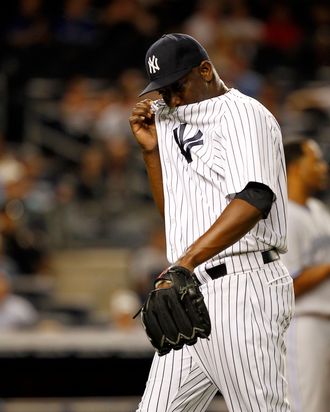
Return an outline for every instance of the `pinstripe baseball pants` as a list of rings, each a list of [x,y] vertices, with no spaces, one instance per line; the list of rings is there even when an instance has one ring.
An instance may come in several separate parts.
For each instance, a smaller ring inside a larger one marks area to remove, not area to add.
[[[187,346],[178,351],[173,351],[162,357],[155,355],[151,368],[145,391],[137,411],[142,412],[204,412],[218,390],[222,393],[230,412],[289,412],[290,408],[287,398],[287,383],[285,377],[285,351],[284,334],[291,320],[294,303],[292,280],[283,264],[278,260],[265,265],[258,258],[252,268],[250,259],[240,254],[239,261],[234,264],[235,271],[221,278],[204,283],[201,287],[211,318],[212,330],[209,340],[201,339],[193,346]],[[250,270],[245,271],[247,264]]]

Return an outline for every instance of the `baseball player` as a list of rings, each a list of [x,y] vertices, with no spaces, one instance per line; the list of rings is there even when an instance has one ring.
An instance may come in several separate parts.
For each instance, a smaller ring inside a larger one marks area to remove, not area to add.
[[[244,95],[235,89],[229,89],[220,78],[202,45],[190,36],[178,33],[164,35],[153,44],[146,53],[146,68],[150,82],[140,95],[157,90],[161,98],[154,104],[149,98],[139,101],[132,110],[130,125],[143,154],[155,202],[165,220],[167,255],[169,262],[194,272],[199,282],[209,313],[212,328],[208,339],[199,338],[195,345],[186,345],[163,356],[155,354],[144,394],[138,408],[139,412],[205,411],[217,391],[221,391],[229,410],[237,412],[276,411],[289,411],[285,373],[285,353],[284,334],[292,316],[293,294],[292,280],[279,255],[286,251],[286,217],[287,197],[285,165],[280,128],[271,113],[257,101]],[[157,282],[156,287],[168,287],[166,283]]]
[[[283,259],[294,279],[294,287],[296,298],[295,316],[289,328],[287,336],[288,358],[288,378],[293,412],[328,412],[330,403],[330,225],[330,213],[326,206],[319,200],[312,197],[315,192],[326,188],[327,180],[327,163],[323,160],[320,148],[314,140],[301,138],[287,140],[284,146],[287,167],[289,204],[288,209],[288,253],[284,255]]]

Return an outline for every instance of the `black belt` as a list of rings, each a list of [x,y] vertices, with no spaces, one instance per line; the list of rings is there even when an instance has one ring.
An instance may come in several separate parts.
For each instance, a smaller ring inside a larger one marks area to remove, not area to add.
[[[221,277],[227,275],[227,268],[225,263],[223,263],[219,265],[211,268],[205,269],[207,273],[213,280]],[[279,259],[279,255],[276,249],[273,249],[261,252],[263,263],[266,264],[275,261]]]

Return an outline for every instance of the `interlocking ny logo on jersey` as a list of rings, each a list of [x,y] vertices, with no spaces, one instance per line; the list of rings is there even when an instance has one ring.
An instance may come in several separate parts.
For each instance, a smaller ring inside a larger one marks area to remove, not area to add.
[[[191,152],[191,148],[194,146],[203,144],[203,139],[201,138],[203,134],[200,130],[193,136],[184,139],[184,132],[187,125],[186,123],[182,123],[179,128],[175,128],[173,131],[174,136],[175,140],[178,145],[183,156],[184,156],[188,163],[192,162]]]
[[[160,69],[158,65],[158,58],[153,55],[153,56],[148,58],[149,72],[152,73],[156,73],[157,70],[161,70]]]

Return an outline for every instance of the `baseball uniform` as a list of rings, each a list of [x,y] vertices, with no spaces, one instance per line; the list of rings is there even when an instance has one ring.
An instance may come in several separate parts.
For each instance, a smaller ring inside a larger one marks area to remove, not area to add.
[[[329,412],[330,398],[330,278],[296,299],[295,315],[287,335],[288,359],[288,377],[293,412]],[[305,207],[289,200],[288,215],[288,253],[282,257],[292,276],[297,277],[304,268],[330,262],[330,214],[325,205],[316,199],[310,198]]]
[[[269,187],[276,196],[268,217],[262,220],[249,232],[237,242],[195,269],[210,314],[212,329],[210,339],[201,339],[193,346],[187,346],[162,357],[155,355],[143,397],[138,408],[139,412],[205,411],[216,392],[220,390],[230,411],[241,412],[254,411],[290,411],[285,376],[285,354],[284,333],[292,317],[293,297],[292,279],[278,256],[286,251],[286,214],[287,200],[286,177],[281,134],[278,124],[270,112],[257,101],[244,95],[234,88],[220,96],[173,108],[161,105],[155,116],[164,188],[167,255],[169,262],[175,262],[190,244],[206,232],[238,192],[242,191],[249,182],[259,182]],[[212,276],[212,268],[216,268],[225,263],[226,275],[217,278]],[[265,257],[270,249],[276,257],[267,263]]]

